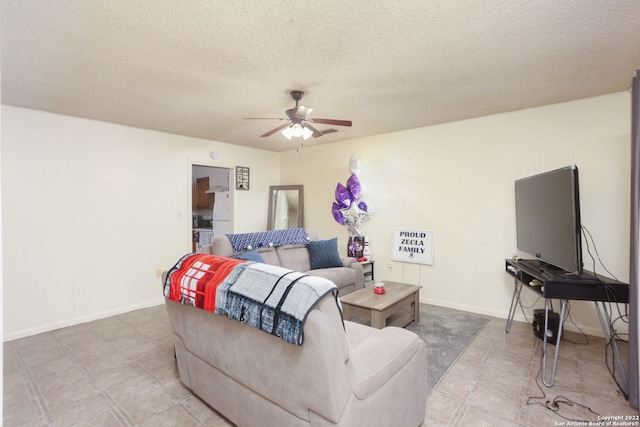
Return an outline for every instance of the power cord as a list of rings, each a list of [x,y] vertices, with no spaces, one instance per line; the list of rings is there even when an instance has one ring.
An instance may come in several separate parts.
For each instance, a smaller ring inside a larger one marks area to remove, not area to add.
[[[614,304],[618,313],[618,317],[611,322],[609,330],[609,337],[606,342],[604,347],[605,357],[605,363],[609,372],[617,386],[619,390],[623,390],[616,376],[616,361],[613,352],[613,348],[614,340],[624,341],[620,335],[629,335],[627,334],[620,334],[616,331],[614,326],[617,321],[621,321],[627,324],[629,323],[629,317],[628,304],[624,304],[624,315],[621,311],[619,303],[614,303],[615,299],[614,290],[611,285],[599,279],[596,273],[596,261],[591,252],[591,248],[589,244],[589,239],[593,245],[593,248],[599,263],[603,268],[615,281],[619,280],[607,269],[599,255],[594,239],[590,232],[586,227],[581,225],[581,229],[585,236],[585,243],[587,248],[587,252],[592,260],[593,266],[593,272],[598,284],[603,287],[607,301],[602,303],[606,315],[609,316],[613,311],[612,307]],[[610,351],[612,356],[611,361],[613,366],[610,365],[609,356]],[[628,396],[623,392],[627,400]],[[623,371],[626,368],[622,366]]]
[[[589,420],[580,420],[567,417],[560,413],[563,406],[571,407],[575,406],[586,410],[597,417],[599,414],[594,411],[589,407],[574,401],[562,395],[558,395],[549,400],[541,384],[541,376],[544,350],[540,360],[540,367],[536,376],[535,382],[542,396],[530,396],[527,400],[527,405],[539,405],[553,412],[560,417],[568,421],[589,423]],[[592,254],[589,239],[593,245],[593,249],[600,264],[603,268],[613,279],[618,280],[603,264],[592,236],[587,227],[581,226],[581,229],[585,235],[585,244],[593,265],[593,274],[599,284],[603,286],[609,301],[615,301],[612,294],[613,291],[610,285],[598,279],[596,271],[596,260]],[[619,316],[611,322],[610,338],[606,343],[604,348],[605,354],[605,361],[609,371],[620,390],[622,390],[615,374],[615,358],[613,358],[613,369],[609,364],[609,352],[612,347],[612,340],[617,339],[620,337],[613,326],[618,320],[628,324],[629,315],[628,312],[628,305],[625,303],[625,314],[621,312],[619,304],[615,303]],[[585,339],[585,342],[565,341],[580,345],[589,344],[589,338],[585,333],[574,321],[571,315],[571,306],[569,302],[568,306],[567,317]],[[519,306],[527,322],[531,324],[526,314],[525,309],[531,309],[537,304],[541,297],[540,295],[533,304],[527,307],[519,300]],[[612,312],[611,307],[613,303],[609,302],[609,311]]]
[[[569,301],[567,304],[567,318],[571,323],[580,333],[584,339],[584,342],[572,341],[573,340],[564,339],[562,339],[566,341],[577,345],[588,345],[590,341],[589,340],[588,336],[574,321],[571,315],[571,304]],[[563,329],[564,331],[564,326]]]
[[[531,325],[533,325],[532,324],[531,320],[530,322],[525,311],[525,309],[530,309],[534,307],[542,297],[542,295],[539,295],[537,299],[529,306],[524,306],[521,300],[522,299],[518,299],[518,302],[523,315],[526,321]]]
[[[543,407],[554,413],[558,416],[568,421],[588,424],[589,420],[582,420],[571,418],[562,414],[560,411],[563,409],[562,404],[570,407],[574,406],[585,409],[590,413],[597,417],[600,415],[587,406],[574,401],[562,395],[558,395],[550,399],[548,399],[544,390],[541,385],[541,376],[543,359],[544,353],[543,353],[540,360],[540,367],[536,375],[535,382],[539,390],[543,394],[540,396],[530,396],[527,400],[527,405],[538,405]]]
[[[589,244],[589,240],[590,239],[593,245],[594,251],[597,257],[600,264],[603,268],[613,279],[618,280],[606,267],[602,261],[598,252],[597,247],[593,238],[591,234],[587,228],[583,225],[581,225],[581,229],[585,235],[585,242],[587,249],[587,251],[592,260],[593,264],[593,272],[596,277],[596,263],[594,258],[591,252]],[[588,239],[586,238],[587,236],[590,238]]]

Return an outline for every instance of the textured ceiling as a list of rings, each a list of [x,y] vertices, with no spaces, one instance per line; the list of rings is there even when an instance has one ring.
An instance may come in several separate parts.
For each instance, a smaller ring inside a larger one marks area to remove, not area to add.
[[[352,128],[317,125],[318,130],[335,129],[339,131],[306,141],[305,146],[344,140],[627,90],[640,63],[640,1],[562,0],[433,1],[423,0],[317,0],[239,1],[217,0],[0,0],[2,103],[12,105],[278,151],[300,147],[300,139],[289,141],[278,133],[264,139],[259,136],[282,123],[275,120],[242,120],[246,117],[285,117],[284,111],[294,105],[288,91],[299,88],[307,93],[300,104],[315,108],[310,117],[353,120]]]

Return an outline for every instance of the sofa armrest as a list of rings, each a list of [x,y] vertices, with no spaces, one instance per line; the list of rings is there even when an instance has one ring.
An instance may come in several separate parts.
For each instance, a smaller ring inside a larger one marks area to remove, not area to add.
[[[397,327],[386,327],[372,334],[368,338],[351,348],[349,362],[350,367],[349,374],[353,392],[358,398],[363,400],[377,391],[382,387],[414,357],[421,357],[426,354],[426,350],[421,352],[421,347],[426,347],[425,343],[413,332]],[[423,360],[426,367],[427,361]]]
[[[343,267],[351,267],[352,264],[356,263],[360,264],[359,263],[356,258],[352,257],[341,257],[341,262],[342,260]]]
[[[356,278],[355,287],[354,291],[364,288],[364,271],[362,266],[360,262],[358,262],[356,258],[350,257],[341,257],[342,262],[344,267],[352,268],[352,269],[356,270]]]

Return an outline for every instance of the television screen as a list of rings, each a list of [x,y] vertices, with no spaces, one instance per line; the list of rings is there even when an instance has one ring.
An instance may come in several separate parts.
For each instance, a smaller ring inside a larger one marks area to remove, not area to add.
[[[517,249],[526,252],[547,263],[567,271],[578,274],[582,272],[581,231],[578,178],[578,170],[575,165],[517,180],[515,184],[517,235]]]

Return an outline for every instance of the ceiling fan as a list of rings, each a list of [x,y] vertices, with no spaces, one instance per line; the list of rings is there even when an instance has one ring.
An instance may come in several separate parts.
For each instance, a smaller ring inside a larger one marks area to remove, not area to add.
[[[304,92],[299,90],[293,90],[290,93],[296,104],[293,108],[286,110],[287,118],[244,118],[248,120],[256,119],[275,120],[287,120],[288,122],[269,131],[260,137],[267,137],[281,130],[283,134],[289,140],[293,137],[298,137],[302,136],[305,140],[312,136],[315,138],[323,136],[325,134],[310,124],[325,124],[351,127],[353,122],[346,120],[327,119],[317,118],[311,118],[307,117],[314,109],[298,104],[304,95]]]

